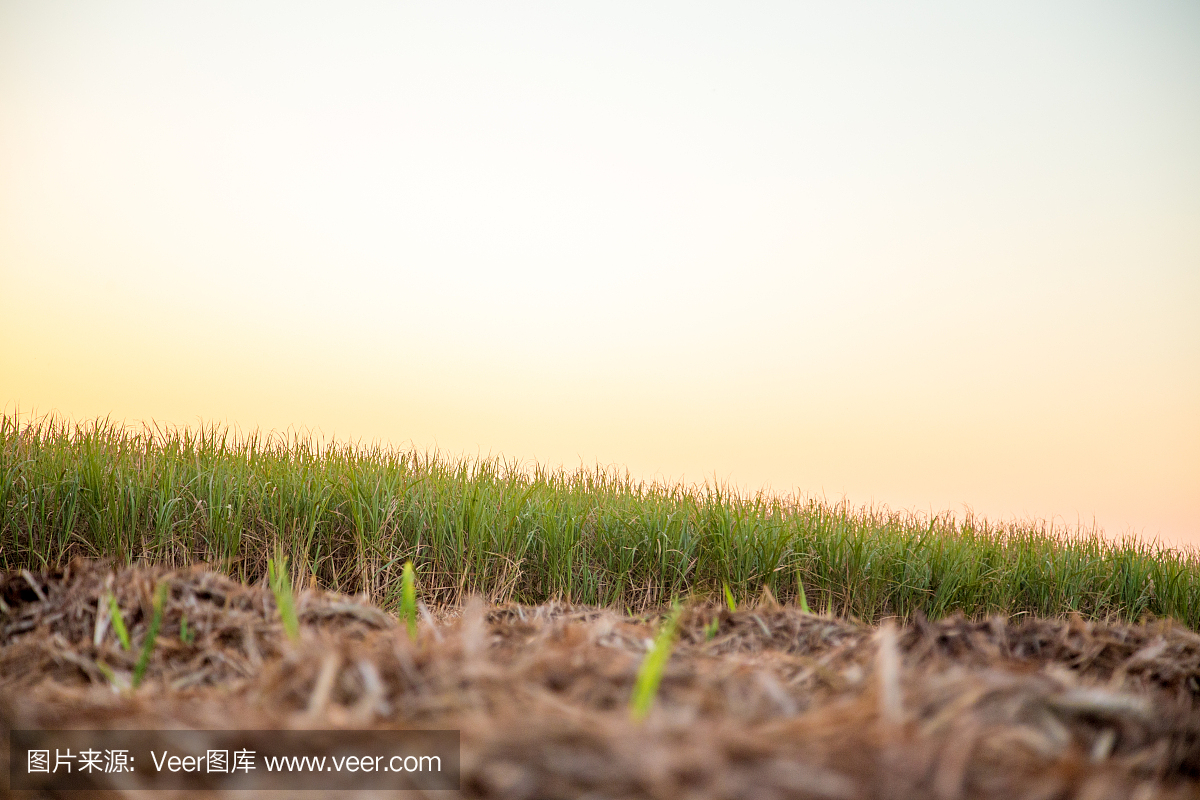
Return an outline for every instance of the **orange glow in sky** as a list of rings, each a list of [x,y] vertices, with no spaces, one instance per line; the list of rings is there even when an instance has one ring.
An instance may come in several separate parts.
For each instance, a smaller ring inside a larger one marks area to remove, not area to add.
[[[1200,546],[1200,6],[1186,2],[952,4],[605,3],[206,4],[11,2],[0,8],[0,404],[8,411],[284,429],[568,466],[619,465],[647,478],[730,484],[929,512],[972,510],[998,520],[1030,517]]]

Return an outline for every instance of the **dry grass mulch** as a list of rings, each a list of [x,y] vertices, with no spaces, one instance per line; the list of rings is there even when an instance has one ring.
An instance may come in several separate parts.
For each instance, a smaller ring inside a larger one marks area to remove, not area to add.
[[[359,599],[311,590],[296,596],[302,639],[294,645],[283,634],[272,595],[264,586],[245,586],[203,569],[121,568],[78,560],[60,571],[6,573],[0,580],[0,728],[278,729],[291,728],[456,728],[462,735],[462,796],[496,798],[592,797],[709,798],[975,798],[1032,799],[1179,798],[1200,796],[1200,635],[1168,620],[1129,625],[1058,619],[916,621],[876,628],[767,604],[733,613],[711,605],[686,608],[655,706],[645,722],[632,721],[627,701],[659,617],[561,605],[489,607],[478,601],[425,618],[415,643],[393,617]],[[127,688],[139,648],[120,649],[102,597],[115,595],[134,642],[140,642],[150,618],[154,588],[164,578],[170,586],[162,628],[142,686]],[[184,615],[194,640],[180,640]]]

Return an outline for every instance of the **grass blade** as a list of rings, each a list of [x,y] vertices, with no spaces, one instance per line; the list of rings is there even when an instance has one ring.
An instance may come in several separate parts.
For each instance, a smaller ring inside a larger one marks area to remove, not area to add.
[[[105,598],[110,610],[111,622],[113,629],[116,633],[123,649],[130,650],[131,646],[128,631],[124,623],[120,608],[115,597],[110,593],[106,593]]]
[[[736,612],[737,608],[737,605],[733,595],[727,582],[722,583],[725,601],[730,612]]]
[[[798,573],[797,576],[797,582],[798,598],[801,612],[805,614],[811,614],[803,584],[803,583]]]
[[[287,638],[294,643],[299,640],[299,625],[294,606],[294,598],[285,558],[281,557],[278,563],[273,559],[268,559],[268,580],[278,608]]]
[[[630,703],[631,713],[634,719],[640,721],[647,716],[656,696],[667,663],[673,649],[680,610],[677,606],[663,624],[639,669]]]
[[[118,677],[115,671],[102,661],[98,660],[95,663],[97,668],[109,683],[112,688],[115,692],[119,692],[129,688],[128,684]]]
[[[132,680],[132,687],[137,688],[143,677],[154,648],[157,636],[161,625],[168,588],[168,584],[165,580],[158,583],[153,604],[153,613],[140,655],[134,670]]]
[[[415,577],[412,562],[408,560],[403,567],[402,578],[401,605],[401,614],[405,621],[410,640],[416,641],[418,632],[415,581]]]

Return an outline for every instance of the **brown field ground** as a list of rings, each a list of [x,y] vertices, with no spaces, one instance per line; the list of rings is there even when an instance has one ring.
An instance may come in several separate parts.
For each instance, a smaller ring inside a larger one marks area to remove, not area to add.
[[[734,612],[706,604],[686,607],[654,708],[644,721],[634,722],[627,707],[637,672],[661,615],[631,617],[612,610],[555,605],[487,607],[480,601],[426,615],[415,643],[394,617],[359,599],[310,590],[296,597],[303,634],[297,644],[287,641],[269,589],[240,584],[202,568],[172,571],[77,561],[65,569],[44,574],[7,573],[0,583],[0,729],[55,728],[208,729],[451,728],[461,730],[462,796],[495,798],[1003,798],[1200,798],[1200,635],[1168,620],[1129,625],[1066,619],[918,620],[876,628],[765,602]],[[114,690],[112,680],[127,681],[150,618],[155,585],[165,577],[170,586],[163,624],[142,686]],[[136,646],[122,651],[99,609],[106,590],[117,596]],[[182,642],[179,627],[185,613],[196,638]],[[0,755],[7,787],[8,742]]]

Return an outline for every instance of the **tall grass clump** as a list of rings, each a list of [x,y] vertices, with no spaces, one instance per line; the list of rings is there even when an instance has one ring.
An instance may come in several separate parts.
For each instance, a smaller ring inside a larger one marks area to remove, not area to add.
[[[205,561],[244,581],[260,580],[271,557],[288,559],[294,574],[333,590],[362,594],[394,610],[403,602],[403,565],[410,561],[420,573],[426,602],[453,601],[475,591],[490,599],[534,603],[556,598],[582,603],[640,608],[665,605],[672,597],[700,594],[746,603],[767,588],[775,598],[869,621],[920,610],[932,618],[960,611],[973,618],[995,613],[1053,615],[1076,612],[1093,617],[1169,616],[1200,629],[1200,560],[1195,551],[1166,549],[1138,539],[1108,540],[1093,530],[1068,531],[1043,522],[995,523],[973,516],[922,516],[800,498],[740,494],[719,486],[688,487],[637,481],[608,469],[552,470],[493,459],[457,459],[434,453],[317,441],[297,435],[236,434],[226,429],[133,429],[103,420],[78,425],[54,418],[36,420],[0,415],[0,568],[46,569],[79,555],[180,566]]]

